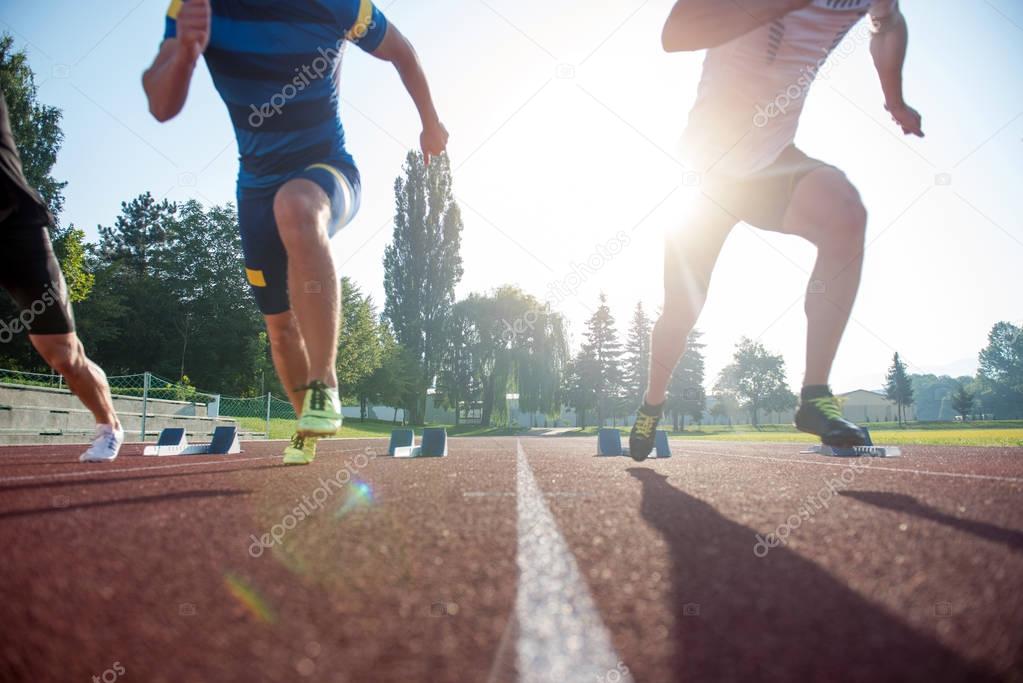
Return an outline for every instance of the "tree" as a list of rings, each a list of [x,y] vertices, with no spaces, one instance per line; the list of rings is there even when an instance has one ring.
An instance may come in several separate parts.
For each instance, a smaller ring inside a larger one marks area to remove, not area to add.
[[[981,388],[981,400],[984,412],[994,414],[998,419],[1015,418],[1023,418],[1023,326],[1017,326],[1003,321],[994,325],[989,334],[988,345],[979,354],[979,362],[978,382]]]
[[[149,191],[128,202],[122,202],[121,213],[112,227],[99,226],[100,241],[98,246],[102,259],[110,263],[120,262],[131,272],[141,278],[148,275],[152,260],[158,254],[167,255],[166,242],[176,220],[177,206],[166,200],[158,203]],[[196,218],[195,210],[202,211],[197,202],[191,202],[185,205],[193,205],[192,218]],[[195,236],[201,239],[205,236]]]
[[[370,403],[376,402],[395,407],[395,415],[399,406],[406,405],[416,389],[417,363],[405,349],[398,343],[389,327],[384,323],[379,323],[378,329],[381,351],[381,365],[360,382],[357,388],[361,410],[361,418],[366,419]]]
[[[652,323],[643,308],[642,303],[637,303],[632,318],[624,352],[624,365],[623,380],[625,400],[632,406],[637,406],[643,403],[648,382],[650,362],[650,346]]]
[[[343,277],[341,282],[342,304],[342,317],[336,364],[339,384],[343,397],[357,399],[359,385],[380,366],[382,361],[382,345],[374,308],[371,297],[363,296],[359,288],[348,277]]]
[[[419,370],[414,403],[409,406],[413,424],[421,424],[425,418],[427,389],[433,384],[444,350],[443,334],[446,318],[454,301],[454,289],[463,272],[460,248],[462,221],[459,208],[453,198],[450,163],[446,156],[436,157],[429,166],[424,165],[422,154],[409,152],[404,167],[404,176],[395,181],[396,211],[392,242],[386,249],[384,259],[384,281],[386,296],[384,315],[399,342],[414,358]]]
[[[965,386],[961,384],[952,396],[952,404],[956,414],[967,420],[973,412],[975,401],[975,396],[967,390]]]
[[[60,125],[63,113],[57,108],[38,103],[34,74],[29,64],[26,51],[14,49],[12,36],[4,32],[0,37],[0,87],[7,103],[13,136],[18,147],[24,174],[29,185],[39,191],[40,195],[54,217],[58,219],[64,204],[63,192],[67,183],[55,180],[51,173],[64,138]]]
[[[607,296],[601,292],[597,311],[587,321],[586,341],[583,346],[583,363],[578,366],[579,371],[591,373],[584,379],[584,383],[594,388],[595,400],[599,426],[603,426],[607,417],[615,415],[621,397],[622,385],[622,376],[620,366],[620,359],[622,352],[615,325],[615,320],[607,304]]]
[[[886,376],[886,396],[897,405],[898,422],[900,426],[904,423],[905,408],[913,404],[914,400],[913,387],[905,365],[896,351],[893,359],[893,363]]]
[[[596,387],[596,382],[599,376],[596,359],[584,349],[568,364],[565,375],[564,392],[566,403],[576,410],[577,427],[585,428],[587,423],[586,415],[597,406]]]
[[[782,356],[770,354],[762,344],[744,337],[740,340],[733,357],[733,362],[722,370],[715,388],[716,393],[734,398],[744,409],[749,411],[753,426],[759,426],[759,415],[762,410],[770,410],[787,389],[784,360]]]
[[[480,405],[482,425],[488,425],[507,416],[506,396],[513,391],[517,392],[520,412],[556,414],[562,404],[562,384],[568,357],[565,325],[562,317],[516,287],[504,286],[487,295],[473,294],[453,307],[447,326],[448,347],[438,376],[437,399],[440,404],[457,410],[463,404]]]
[[[95,283],[95,275],[89,271],[87,264],[87,248],[84,231],[77,229],[73,224],[65,228],[56,227],[53,231],[53,247],[66,282],[70,301],[74,303],[82,302],[89,296]]]
[[[684,419],[687,415],[697,422],[701,422],[706,408],[706,399],[703,387],[705,376],[705,363],[702,349],[706,346],[699,342],[702,333],[694,329],[688,338],[686,351],[673,373],[669,384],[666,411],[671,415],[675,431],[684,430]]]

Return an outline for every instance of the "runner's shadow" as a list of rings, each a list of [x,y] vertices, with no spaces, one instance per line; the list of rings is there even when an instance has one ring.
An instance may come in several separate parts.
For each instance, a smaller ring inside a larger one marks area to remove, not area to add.
[[[849,497],[862,502],[898,512],[915,515],[957,529],[984,539],[1000,543],[1017,552],[1023,552],[1023,533],[984,522],[955,517],[922,503],[912,496],[894,493],[871,491],[839,491],[840,495]]]
[[[755,556],[756,532],[721,515],[710,505],[670,485],[665,476],[648,469],[631,468],[627,471],[643,484],[642,517],[662,535],[672,554],[670,598],[674,607],[675,671],[680,680],[751,681],[990,681],[993,676],[965,660],[930,637],[913,629],[879,604],[863,597],[819,566],[783,546],[771,548],[764,557]]]
[[[206,490],[178,492],[151,496],[135,497],[64,505],[58,504],[40,508],[16,510],[0,513],[0,519],[6,519],[58,513],[64,513],[73,511],[127,505],[172,502],[211,498],[220,498],[249,495],[253,492],[248,490]]]

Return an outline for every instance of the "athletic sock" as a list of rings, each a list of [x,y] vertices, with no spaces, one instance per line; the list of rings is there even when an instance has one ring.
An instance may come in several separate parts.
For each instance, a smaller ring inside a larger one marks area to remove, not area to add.
[[[833,395],[829,386],[825,384],[826,385],[808,385],[803,387],[801,391],[801,399],[805,401],[818,398],[829,397]]]
[[[663,414],[664,403],[656,405],[651,405],[644,400],[643,404],[640,409],[640,412],[648,416],[656,417],[660,418]]]

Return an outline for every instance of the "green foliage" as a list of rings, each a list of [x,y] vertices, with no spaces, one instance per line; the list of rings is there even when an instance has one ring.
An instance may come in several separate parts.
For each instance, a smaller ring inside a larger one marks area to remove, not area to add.
[[[337,372],[342,394],[347,398],[357,398],[358,389],[362,382],[381,366],[382,358],[382,345],[375,312],[371,298],[363,295],[358,287],[349,278],[345,277],[341,281],[342,299],[342,323],[339,339],[337,355]]]
[[[952,396],[952,405],[957,415],[961,416],[964,420],[969,418],[969,416],[973,414],[973,410],[975,405],[975,396],[967,390],[965,386],[960,385]]]
[[[652,324],[640,301],[634,309],[624,351],[623,387],[625,401],[632,407],[642,405],[649,377],[650,359],[650,345]]]
[[[905,365],[896,351],[893,359],[893,363],[886,376],[886,396],[897,405],[898,420],[901,425],[904,421],[905,407],[913,405],[914,401],[913,387]]]
[[[921,421],[950,420],[954,414],[951,401],[952,396],[961,385],[971,389],[976,382],[969,376],[956,378],[945,376],[936,376],[932,374],[911,374],[910,379],[914,394],[916,418]]]
[[[67,285],[69,297],[72,303],[78,303],[84,301],[90,294],[95,284],[95,275],[89,271],[87,263],[87,248],[84,231],[77,229],[73,224],[65,228],[56,227],[53,231],[53,248],[58,260]]]
[[[705,378],[705,362],[702,349],[706,346],[698,341],[702,335],[699,331],[693,330],[688,338],[686,351],[673,373],[668,389],[666,412],[671,415],[675,431],[680,431],[680,427],[684,427],[684,417],[688,416],[695,422],[701,422],[706,408],[706,398],[703,386]]]
[[[453,197],[450,163],[446,155],[435,158],[429,166],[425,166],[421,153],[409,152],[403,169],[404,175],[395,181],[396,212],[392,243],[386,248],[384,261],[386,300],[383,314],[400,343],[417,363],[419,372],[414,401],[408,405],[414,424],[420,424],[425,417],[426,391],[432,385],[444,354],[444,327],[454,299],[454,289],[463,272],[460,250],[462,223],[460,211]]]
[[[788,388],[785,375],[785,364],[782,356],[769,353],[761,343],[743,337],[737,346],[732,363],[722,370],[715,388],[716,393],[731,397],[750,413],[753,425],[758,426],[760,411],[775,411],[788,403],[794,404],[794,398]]]
[[[980,386],[980,400],[984,414],[991,414],[1000,419],[1023,417],[1023,326],[1017,326],[1007,322],[998,322],[990,331],[987,346],[979,353],[980,366],[978,376],[978,382]]]
[[[576,386],[570,388],[569,394],[577,411],[582,415],[586,409],[596,408],[598,425],[603,425],[608,417],[616,417],[621,406],[623,383],[620,361],[623,352],[619,341],[614,318],[607,304],[607,296],[601,292],[598,308],[587,322],[586,340],[574,364],[573,373]],[[585,394],[592,392],[592,402]]]
[[[263,389],[281,391],[278,385],[266,386],[269,348],[259,334],[264,327],[244,280],[240,241],[235,210],[230,205],[205,209],[195,200],[179,205],[156,201],[147,193],[122,205],[122,213],[112,227],[100,228],[101,243],[91,250],[88,267],[96,278],[90,297],[76,307],[78,326],[91,356],[110,373],[118,374],[147,369],[159,375],[177,377],[188,375],[197,386],[239,396],[261,394]]]
[[[438,402],[459,414],[478,407],[483,426],[505,422],[508,415],[506,396],[514,390],[519,394],[519,411],[552,415],[560,411],[562,400],[562,381],[568,357],[567,338],[563,317],[515,287],[505,286],[488,295],[473,294],[453,307],[446,329],[447,346],[438,378]]]
[[[8,107],[13,136],[18,147],[24,174],[29,185],[37,190],[55,218],[59,219],[64,203],[63,193],[66,183],[55,180],[51,173],[64,138],[60,125],[63,113],[55,107],[40,104],[37,100],[37,90],[33,73],[24,50],[14,50],[12,35],[5,33],[0,36],[0,86]]]

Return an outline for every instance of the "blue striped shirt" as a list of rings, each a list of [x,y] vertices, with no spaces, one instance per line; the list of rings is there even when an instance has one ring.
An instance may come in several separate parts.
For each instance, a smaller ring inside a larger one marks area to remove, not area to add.
[[[230,114],[236,134],[240,158],[239,188],[246,189],[272,188],[313,163],[356,164],[345,148],[345,134],[339,117],[338,72],[347,41],[370,53],[381,44],[388,26],[385,16],[368,0],[211,0],[211,35],[205,57],[212,79]],[[185,0],[173,0],[167,14],[165,39],[176,37],[176,19]]]

